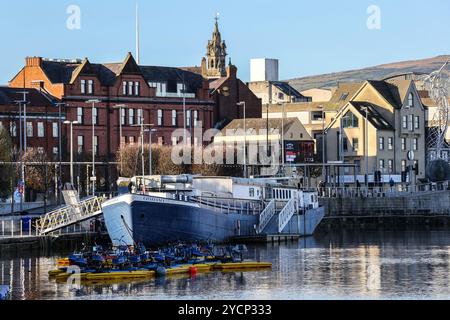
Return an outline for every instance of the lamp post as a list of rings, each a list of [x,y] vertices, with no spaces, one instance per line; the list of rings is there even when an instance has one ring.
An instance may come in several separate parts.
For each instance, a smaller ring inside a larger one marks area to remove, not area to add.
[[[85,102],[92,105],[92,178],[91,176],[92,182],[92,195],[95,196],[96,186],[96,180],[95,161],[95,155],[96,151],[95,144],[95,128],[96,122],[94,118],[95,103],[96,104],[102,102],[98,99],[92,99]]]
[[[158,131],[155,129],[150,128],[154,126],[155,125],[151,124],[146,126],[149,128],[144,131],[149,132],[149,175],[151,176],[153,175],[152,162],[152,133]]]
[[[119,143],[119,147],[120,151],[122,151],[123,145],[123,127],[124,123],[122,121],[123,114],[123,110],[126,110],[127,106],[128,105],[123,104],[119,104],[112,107],[114,109],[118,109],[119,111],[119,139],[120,139]],[[122,152],[120,152],[120,163],[121,173],[123,170],[123,165],[122,156]],[[143,113],[142,116],[143,118]]]
[[[74,162],[73,151],[74,147],[73,142],[73,125],[77,125],[78,123],[78,121],[65,121],[64,124],[70,125],[70,177],[71,187],[74,188]]]
[[[248,177],[247,166],[247,139],[246,120],[246,102],[244,101],[237,103],[237,106],[243,106],[244,125],[244,178],[246,178]]]
[[[62,139],[61,134],[62,136],[61,123],[62,125],[61,118],[61,107],[67,105],[64,103],[57,103],[55,104],[58,108],[58,132],[59,144],[58,149],[59,167],[58,188],[58,204],[61,205],[62,201],[61,195],[62,193]]]

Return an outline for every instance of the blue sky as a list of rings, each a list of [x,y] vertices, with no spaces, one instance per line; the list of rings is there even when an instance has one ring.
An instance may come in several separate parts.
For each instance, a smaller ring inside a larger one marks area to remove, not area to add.
[[[239,76],[245,81],[249,80],[249,59],[257,57],[280,58],[280,75],[281,79],[353,69],[396,61],[430,57],[443,54],[450,54],[450,0],[347,0],[343,1],[321,0],[310,1],[292,0],[138,0],[141,14],[141,63],[151,65],[182,66],[199,65],[206,50],[206,44],[212,33],[215,13],[219,12],[222,35],[228,46],[230,56],[239,69]],[[50,58],[88,58],[93,62],[113,62],[122,61],[128,51],[134,52],[135,45],[134,26],[135,0],[39,0],[16,0],[3,3],[0,12],[1,47],[0,54],[0,84],[6,84],[23,65],[25,56],[42,56]],[[78,5],[81,10],[81,30],[70,30],[65,26],[69,16],[66,12],[68,5]],[[370,5],[377,5],[381,11],[381,30],[369,30],[366,23],[368,18],[367,9]]]

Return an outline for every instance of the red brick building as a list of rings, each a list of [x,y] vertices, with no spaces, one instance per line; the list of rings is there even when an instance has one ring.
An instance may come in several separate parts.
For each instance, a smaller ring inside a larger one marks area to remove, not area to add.
[[[44,152],[54,159],[58,159],[59,151],[59,130],[58,126],[59,120],[59,111],[55,104],[54,98],[36,89],[20,89],[5,87],[0,87],[0,126],[7,130],[10,134],[13,144],[13,157],[19,151],[20,141],[20,127],[22,124],[22,131],[26,138],[27,147],[34,147]],[[27,101],[25,109],[23,101]],[[60,117],[64,122],[64,114]],[[23,135],[23,144],[25,140]],[[25,110],[26,112],[26,121],[25,118]],[[26,92],[25,97],[23,92]],[[21,107],[18,106],[21,102]]]

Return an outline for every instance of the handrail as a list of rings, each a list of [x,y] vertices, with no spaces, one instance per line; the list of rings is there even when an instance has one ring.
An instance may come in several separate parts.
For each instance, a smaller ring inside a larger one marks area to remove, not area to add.
[[[95,197],[97,198],[91,198],[79,203],[78,205],[65,207],[51,212],[47,214],[42,218],[36,221],[36,230],[40,235],[47,234],[71,225],[94,217],[102,213],[102,205],[104,198]]]
[[[296,212],[296,201],[295,199],[291,199],[286,205],[279,215],[279,226],[278,230],[280,234],[281,233],[287,225],[293,216]]]
[[[276,212],[276,200],[271,200],[270,202],[260,215],[259,222],[258,230],[258,234],[261,234],[267,226],[275,214]]]

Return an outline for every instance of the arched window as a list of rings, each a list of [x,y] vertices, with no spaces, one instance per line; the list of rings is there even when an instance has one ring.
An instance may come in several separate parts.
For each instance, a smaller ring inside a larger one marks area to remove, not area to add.
[[[414,107],[414,97],[413,93],[410,93],[408,97],[408,106],[410,107]]]

